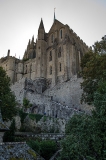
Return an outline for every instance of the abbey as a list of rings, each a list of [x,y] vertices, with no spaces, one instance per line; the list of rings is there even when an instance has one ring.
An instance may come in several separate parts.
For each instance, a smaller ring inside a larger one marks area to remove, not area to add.
[[[60,22],[56,19],[54,19],[54,21],[48,33],[45,32],[44,24],[42,18],[38,29],[38,36],[36,41],[35,43],[34,38],[33,36],[31,41],[29,40],[28,44],[26,49],[22,60],[18,59],[14,57],[10,56],[10,50],[8,50],[7,56],[0,59],[0,66],[2,66],[6,71],[11,80],[12,83],[16,82],[25,77],[26,77],[33,80],[39,79],[44,80],[46,84],[48,87],[52,87],[59,83],[67,81],[72,77],[77,74],[77,77],[80,70],[80,64],[81,58],[88,49],[88,47],[77,35],[68,25],[65,25]]]

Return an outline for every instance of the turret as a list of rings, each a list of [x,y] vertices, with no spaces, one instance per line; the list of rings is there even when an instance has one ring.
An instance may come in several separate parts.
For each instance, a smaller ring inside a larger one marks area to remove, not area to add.
[[[33,49],[34,45],[34,37],[33,35],[32,40],[30,46],[31,49]]]
[[[45,31],[42,19],[41,20],[38,31],[38,40],[44,40]]]
[[[10,50],[8,50],[7,55],[8,58],[10,55]]]
[[[27,46],[27,51],[30,47],[30,38]]]

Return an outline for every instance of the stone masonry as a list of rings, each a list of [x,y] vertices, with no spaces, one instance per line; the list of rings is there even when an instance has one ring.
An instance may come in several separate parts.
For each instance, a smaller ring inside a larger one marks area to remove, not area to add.
[[[26,78],[34,80],[39,78],[42,79],[46,80],[46,87],[53,87],[57,84],[68,80],[74,76],[75,75],[79,76],[80,66],[80,62],[83,55],[88,51],[88,47],[87,46],[68,25],[65,25],[56,19],[54,19],[54,21],[48,33],[45,32],[44,24],[42,18],[38,29],[38,37],[35,42],[33,36],[31,42],[29,39],[29,41],[22,60],[18,59],[14,57],[10,56],[10,50],[8,50],[7,56],[0,59],[0,66],[2,66],[5,70],[7,74],[10,78],[12,83],[19,81],[22,78]]]

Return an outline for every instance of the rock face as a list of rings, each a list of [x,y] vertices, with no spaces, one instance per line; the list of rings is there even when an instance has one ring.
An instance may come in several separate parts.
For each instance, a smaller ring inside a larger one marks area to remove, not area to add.
[[[17,142],[13,143],[9,142],[11,143],[1,143],[0,146],[0,160],[10,160],[20,158],[22,160],[26,160],[24,159],[31,160],[36,160],[34,159],[39,160],[44,160],[43,158],[39,156],[36,152],[29,147],[26,143],[22,142]]]
[[[32,105],[32,106],[27,109],[26,112],[29,113],[40,114],[44,116],[46,116],[46,123],[45,120],[43,118],[37,123],[29,119],[26,120],[26,125],[31,127],[35,132],[35,128],[37,127],[41,127],[41,130],[44,131],[46,127],[46,131],[49,131],[53,129],[54,128],[54,130],[59,130],[59,132],[64,132],[65,130],[65,125],[67,121],[71,116],[72,118],[73,114],[78,113],[78,114],[84,112],[84,110],[81,104],[80,103],[80,99],[82,92],[81,87],[80,89],[80,84],[82,80],[81,78],[78,78],[75,76],[68,81],[60,83],[54,87],[52,88],[46,89],[45,87],[46,85],[45,84],[46,82],[40,79],[34,80],[35,81],[25,78],[21,79],[20,81],[11,86],[12,91],[14,91],[14,93],[19,104],[22,106],[23,102],[23,98],[25,98],[29,100]],[[42,89],[44,85],[44,89],[42,91],[41,87]]]
[[[35,81],[30,80],[26,79],[23,79],[11,86],[12,91],[14,91],[14,93],[19,104],[23,105],[23,99],[25,98],[29,100],[32,105],[32,107],[27,111],[30,112],[40,114],[57,118],[62,118],[66,119],[70,117],[75,112],[79,112],[81,108],[80,100],[82,92],[81,87],[80,89],[80,84],[82,80],[82,79],[75,77],[74,76],[72,80],[71,78],[68,82],[64,82],[59,84],[52,88],[48,89],[41,93],[40,94],[41,90],[38,94],[37,90],[39,90],[39,86],[36,85]],[[42,80],[39,80],[39,84],[41,81]],[[38,79],[37,80],[38,82]]]

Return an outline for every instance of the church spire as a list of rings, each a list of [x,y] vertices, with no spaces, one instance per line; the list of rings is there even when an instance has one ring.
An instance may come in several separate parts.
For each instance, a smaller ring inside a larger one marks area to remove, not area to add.
[[[41,23],[40,21],[39,29],[44,29],[43,21],[41,17]]]
[[[55,15],[55,9],[57,8],[54,8],[54,22],[56,18]]]

